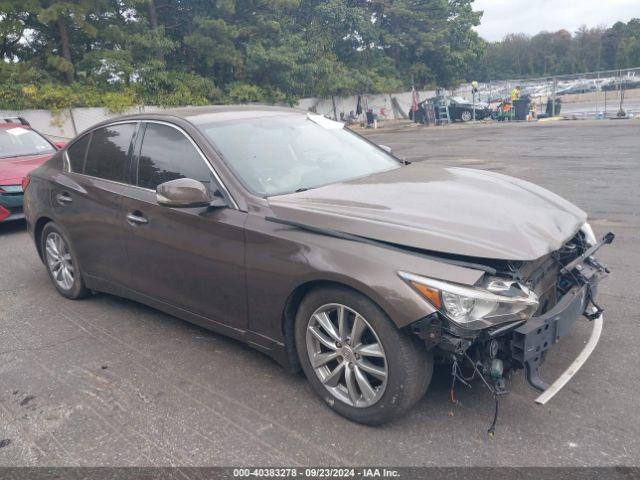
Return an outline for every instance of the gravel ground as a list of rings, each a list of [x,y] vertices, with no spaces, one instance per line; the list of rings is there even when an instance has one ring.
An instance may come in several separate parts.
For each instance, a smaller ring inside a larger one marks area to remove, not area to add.
[[[448,371],[438,371],[426,397],[405,417],[389,425],[372,428],[350,423],[324,407],[301,376],[287,374],[269,358],[243,345],[135,303],[105,295],[78,302],[66,301],[54,291],[22,223],[0,225],[0,248],[3,270],[0,280],[0,466],[27,465],[99,465],[122,466],[181,465],[294,465],[569,466],[640,465],[640,417],[637,412],[640,384],[639,268],[640,264],[640,121],[604,121],[433,127],[405,127],[395,131],[368,131],[368,136],[410,160],[491,170],[527,179],[559,193],[589,212],[598,235],[613,229],[617,241],[600,255],[614,272],[602,285],[600,300],[606,309],[604,335],[591,359],[561,393],[544,407],[532,403],[536,395],[519,372],[510,384],[511,394],[503,400],[496,437],[486,435],[493,411],[493,400],[477,382],[472,389],[459,389],[460,406],[448,402]],[[550,352],[544,371],[549,380],[562,372],[581,349],[591,330],[586,321],[581,323]]]

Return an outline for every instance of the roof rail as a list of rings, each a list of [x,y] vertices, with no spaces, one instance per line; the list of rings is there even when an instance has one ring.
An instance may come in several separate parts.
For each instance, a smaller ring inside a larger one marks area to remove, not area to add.
[[[7,123],[19,123],[26,126],[30,126],[29,122],[23,117],[15,116],[16,117],[12,116],[13,117],[4,117],[3,120]]]

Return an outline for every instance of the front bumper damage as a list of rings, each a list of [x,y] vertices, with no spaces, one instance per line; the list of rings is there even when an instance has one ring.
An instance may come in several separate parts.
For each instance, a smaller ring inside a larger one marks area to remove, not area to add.
[[[563,272],[571,275],[575,284],[562,296],[554,307],[543,315],[532,318],[523,325],[513,330],[510,345],[513,360],[525,369],[528,382],[535,388],[543,392],[535,401],[539,404],[545,404],[568,382],[583,365],[594,350],[600,338],[604,320],[603,311],[595,301],[599,281],[609,273],[609,269],[596,260],[593,254],[604,245],[612,243],[614,235],[609,233],[597,244],[591,247],[582,255],[562,268]],[[557,380],[550,385],[541,378],[539,368],[548,349],[569,333],[576,321],[581,315],[593,323],[593,329],[589,340],[578,356]]]
[[[594,312],[588,310],[591,298],[595,289],[592,282],[581,287],[577,287],[565,295],[555,307],[545,315],[538,317],[534,317],[521,326],[514,330],[510,342],[512,357],[518,364],[524,367],[527,379],[532,386],[546,393],[551,386],[541,378],[539,370],[546,351],[550,348],[569,332],[578,318],[584,313],[591,316]],[[589,342],[579,357],[582,360],[578,363],[574,362],[568,370],[563,375],[564,380],[563,385],[571,378],[584,363],[595,347],[599,338],[602,328],[603,316],[602,312],[598,312],[598,316],[591,318],[594,323],[595,340]],[[543,402],[536,401],[540,403],[546,403],[553,395],[546,395]],[[559,389],[557,384],[553,391],[555,395]],[[584,354],[588,348],[588,353]]]
[[[615,236],[609,233],[598,243],[560,268],[560,274],[563,279],[562,287],[558,286],[559,292],[557,302],[547,311],[524,322],[503,325],[471,336],[455,330],[437,315],[414,324],[413,331],[438,353],[445,363],[453,363],[453,382],[451,395],[454,400],[453,386],[458,381],[469,386],[469,380],[478,376],[496,397],[507,393],[505,380],[516,370],[523,369],[530,385],[543,392],[534,400],[539,404],[545,404],[573,377],[594,350],[600,337],[604,320],[603,312],[596,302],[598,282],[610,272],[592,255],[601,247],[612,242]],[[558,379],[550,384],[543,380],[540,370],[547,351],[569,333],[576,322],[582,316],[593,323],[593,330],[589,340],[582,351]]]

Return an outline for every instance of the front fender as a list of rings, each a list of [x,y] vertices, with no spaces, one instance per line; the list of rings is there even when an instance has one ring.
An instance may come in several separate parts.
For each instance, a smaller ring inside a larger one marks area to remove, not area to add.
[[[472,285],[483,275],[481,271],[440,262],[398,249],[392,249],[324,235],[294,227],[265,221],[264,217],[249,215],[246,225],[246,267],[250,330],[279,341],[283,340],[282,319],[287,300],[300,286],[313,282],[328,281],[348,286],[366,295],[381,307],[397,327],[401,328],[434,312],[434,307],[397,275],[400,270],[464,284]]]

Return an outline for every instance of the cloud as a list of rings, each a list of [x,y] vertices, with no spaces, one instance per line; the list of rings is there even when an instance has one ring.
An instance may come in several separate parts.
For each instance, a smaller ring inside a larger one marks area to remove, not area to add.
[[[622,21],[626,22],[631,19],[640,17],[639,0],[495,0],[474,0],[474,10],[484,10],[481,24],[477,29],[478,33],[485,39],[493,41],[502,39],[507,33],[526,33],[532,35],[544,30],[549,31],[555,31],[563,29],[573,32],[583,25],[590,27],[603,26],[610,26],[617,21]]]

